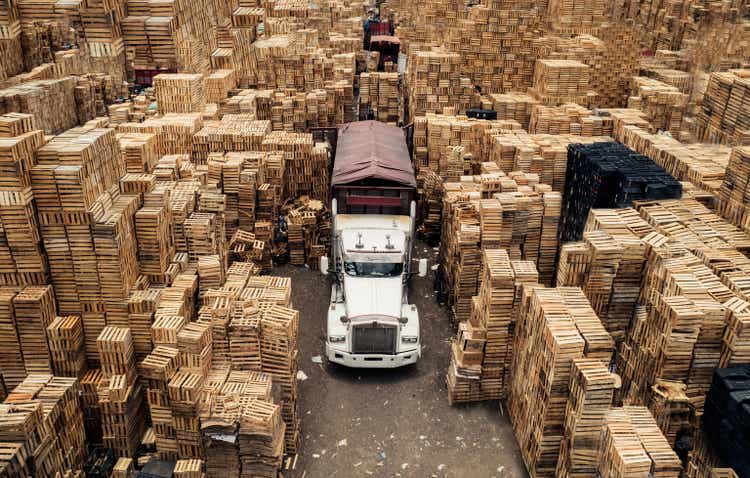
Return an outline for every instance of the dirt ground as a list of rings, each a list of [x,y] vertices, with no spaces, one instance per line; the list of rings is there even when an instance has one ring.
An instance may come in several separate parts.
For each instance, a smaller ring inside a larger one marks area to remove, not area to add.
[[[447,402],[445,374],[449,361],[448,341],[453,332],[446,310],[437,303],[433,289],[434,271],[425,278],[414,277],[411,287],[411,301],[419,306],[422,331],[422,360],[414,367],[391,370],[350,369],[326,363],[324,356],[324,319],[330,293],[329,280],[317,272],[297,267],[286,266],[275,268],[274,274],[292,277],[294,307],[301,311],[299,368],[307,377],[300,385],[299,401],[303,440],[295,468],[283,471],[286,478],[429,477],[452,478],[514,478],[527,476],[508,418],[501,412],[497,402],[485,402],[450,407]],[[428,257],[430,267],[437,262],[437,251],[420,243],[415,252],[418,257]]]

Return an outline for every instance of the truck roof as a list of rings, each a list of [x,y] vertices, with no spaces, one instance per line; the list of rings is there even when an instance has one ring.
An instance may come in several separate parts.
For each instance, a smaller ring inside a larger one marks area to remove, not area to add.
[[[375,121],[363,121],[344,124],[339,130],[331,186],[353,185],[359,184],[368,180],[377,180],[408,187],[416,187],[416,180],[404,133],[401,128]]]

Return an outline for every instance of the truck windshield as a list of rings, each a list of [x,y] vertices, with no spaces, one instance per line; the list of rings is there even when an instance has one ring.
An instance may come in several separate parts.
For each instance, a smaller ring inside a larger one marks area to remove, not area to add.
[[[403,263],[380,263],[358,262],[345,262],[345,271],[347,275],[353,276],[376,277],[393,277],[401,275],[403,268]]]

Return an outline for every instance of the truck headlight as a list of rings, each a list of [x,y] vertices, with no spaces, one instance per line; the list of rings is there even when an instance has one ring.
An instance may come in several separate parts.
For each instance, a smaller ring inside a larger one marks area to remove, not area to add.
[[[338,335],[334,335],[336,336],[329,336],[328,339],[330,343],[340,343],[345,342],[346,338],[346,336]]]
[[[418,337],[414,336],[402,336],[401,341],[404,343],[417,343],[418,339]]]

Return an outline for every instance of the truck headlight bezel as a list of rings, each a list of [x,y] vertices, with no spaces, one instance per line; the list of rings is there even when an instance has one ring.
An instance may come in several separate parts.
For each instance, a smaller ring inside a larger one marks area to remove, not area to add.
[[[401,338],[401,342],[403,343],[412,344],[416,344],[418,341],[418,337],[416,336],[402,336]]]
[[[329,335],[328,338],[329,343],[342,343],[346,342],[346,336],[344,335]]]

